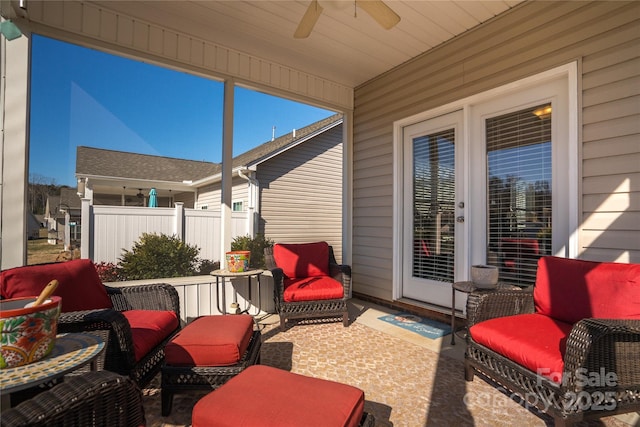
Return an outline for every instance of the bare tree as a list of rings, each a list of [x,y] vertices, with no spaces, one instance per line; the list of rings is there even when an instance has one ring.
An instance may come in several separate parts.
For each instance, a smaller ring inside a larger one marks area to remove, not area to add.
[[[60,188],[57,186],[54,178],[44,176],[40,174],[33,173],[29,175],[28,196],[29,210],[35,214],[40,214],[44,213],[47,197],[51,195],[59,194]]]

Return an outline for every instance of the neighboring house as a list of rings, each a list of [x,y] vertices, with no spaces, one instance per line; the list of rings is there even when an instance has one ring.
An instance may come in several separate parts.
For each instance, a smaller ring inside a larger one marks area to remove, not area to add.
[[[48,239],[51,244],[63,243],[66,250],[72,246],[79,246],[81,238],[81,200],[75,188],[62,187],[60,191],[60,195],[48,196],[46,201],[44,219],[46,227],[48,231]]]
[[[27,238],[30,240],[39,238],[40,229],[42,228],[42,224],[34,214],[28,211],[27,220]]]
[[[261,233],[275,241],[298,242],[326,240],[334,247],[337,259],[342,259],[342,116],[337,114],[275,139],[233,158],[232,212],[249,212],[249,234]],[[214,211],[220,211],[221,189],[221,164],[185,160],[84,147],[78,147],[76,173],[80,187],[85,189],[85,196],[96,205],[146,206],[150,188],[155,188],[159,197],[159,206],[170,207],[177,201],[184,201],[186,208]]]
[[[93,205],[137,206],[147,206],[150,189],[155,187],[159,207],[172,207],[175,202],[183,202],[186,207],[194,207],[196,188],[193,183],[219,172],[220,166],[210,162],[188,160],[79,146],[76,153],[76,174],[80,194],[89,199]]]

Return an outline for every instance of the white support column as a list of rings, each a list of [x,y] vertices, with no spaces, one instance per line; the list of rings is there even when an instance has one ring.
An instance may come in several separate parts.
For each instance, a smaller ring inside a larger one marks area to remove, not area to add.
[[[221,187],[221,201],[220,210],[221,214],[220,263],[221,268],[226,268],[225,262],[225,253],[230,250],[231,244],[231,213],[232,191],[232,168],[233,146],[233,126],[234,120],[233,116],[234,102],[234,82],[231,78],[224,82],[224,100],[223,123],[222,158]]]
[[[93,238],[91,234],[93,229],[93,225],[91,206],[92,201],[89,197],[85,197],[81,199],[81,259],[89,259],[91,255],[90,250],[92,243]]]
[[[175,202],[174,221],[174,235],[180,239],[184,241],[184,202]]]
[[[353,204],[353,129],[353,111],[345,111],[343,114],[343,164],[342,187],[343,187],[342,198],[342,264],[352,265],[352,241],[353,231],[352,226]]]
[[[0,268],[4,269],[25,265],[27,261],[27,224],[26,220],[27,204],[29,120],[30,59],[31,40],[26,25],[19,23],[23,35],[10,41],[0,34],[0,130],[0,152],[2,160],[0,164]],[[2,6],[8,6],[9,2],[3,2]]]

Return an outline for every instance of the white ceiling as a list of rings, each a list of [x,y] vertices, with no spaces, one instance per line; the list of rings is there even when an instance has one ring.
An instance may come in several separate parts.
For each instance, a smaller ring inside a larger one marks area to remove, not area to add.
[[[521,0],[461,1],[409,1],[389,0],[384,2],[401,17],[400,23],[390,30],[383,29],[363,10],[358,7],[354,18],[354,2],[350,0],[318,0],[324,10],[308,39],[294,39],[293,35],[311,0],[261,1],[180,0],[176,1],[127,1],[97,0],[90,3],[211,42],[261,58],[297,69],[349,87],[355,87],[484,22],[518,4]]]

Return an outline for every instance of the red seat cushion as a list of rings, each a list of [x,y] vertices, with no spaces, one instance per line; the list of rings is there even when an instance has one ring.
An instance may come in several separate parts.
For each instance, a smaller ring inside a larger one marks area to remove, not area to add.
[[[3,298],[13,298],[35,296],[39,295],[43,288],[53,279],[57,279],[60,283],[53,294],[62,297],[61,311],[65,312],[109,308],[113,307],[111,300],[107,294],[106,290],[99,277],[92,261],[87,259],[79,259],[60,263],[54,263],[20,267],[3,271],[0,276],[0,292]]]
[[[364,411],[364,392],[356,387],[332,381],[309,377],[262,365],[254,365],[247,368],[219,388],[200,399],[194,407],[192,415],[192,425],[204,427],[353,427],[358,426]]]
[[[537,312],[571,324],[585,318],[632,319],[640,319],[640,264],[632,264],[588,261],[548,256],[539,259],[534,294],[534,301]]]
[[[318,242],[314,243],[294,244],[274,244],[273,251],[274,260],[277,266],[282,269],[284,274],[289,278],[300,278],[320,276],[327,276],[330,274],[329,269],[329,248],[327,242]]]
[[[572,328],[572,325],[541,314],[524,314],[520,315],[502,317],[481,322],[471,327],[469,333],[476,342],[527,368],[556,382],[560,383],[564,366],[564,356],[566,349],[566,340]]]
[[[339,299],[344,297],[344,289],[342,283],[328,276],[315,276],[301,279],[284,279],[284,284],[285,288],[283,296],[285,302],[313,301],[318,300]]]
[[[174,311],[144,310],[129,310],[122,313],[129,323],[131,330],[134,347],[134,352],[136,361],[140,360],[165,339],[178,327],[179,321]]]
[[[247,350],[253,331],[254,320],[250,315],[214,315],[199,317],[190,323],[171,339],[165,348],[165,360],[168,365],[179,366],[227,366],[237,364]]]

